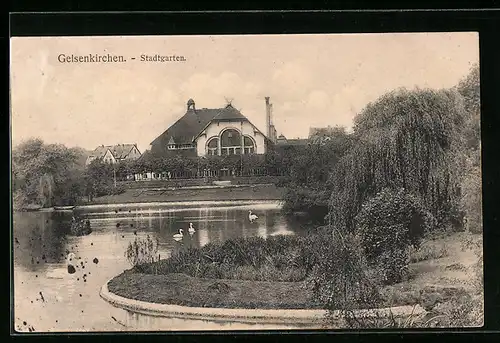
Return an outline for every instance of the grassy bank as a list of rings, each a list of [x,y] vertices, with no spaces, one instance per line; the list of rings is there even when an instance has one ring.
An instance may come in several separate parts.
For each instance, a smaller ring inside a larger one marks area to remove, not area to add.
[[[219,188],[191,189],[187,188],[171,189],[127,189],[124,193],[115,195],[109,195],[96,198],[91,202],[84,203],[83,205],[96,204],[131,203],[142,202],[164,202],[187,201],[213,201],[222,200],[226,201],[231,200],[282,200],[282,190],[273,185],[247,185],[249,186]]]
[[[253,263],[256,267],[249,266],[234,268],[225,274],[220,271],[225,269],[213,263],[202,263],[201,256],[212,250],[212,256],[208,255],[208,259],[215,259],[213,252],[218,251],[213,247],[203,250],[201,255],[194,252],[188,257],[160,261],[141,268],[134,268],[114,278],[108,285],[110,291],[121,296],[143,301],[167,304],[202,307],[284,309],[312,309],[321,307],[312,299],[312,292],[305,278],[300,277],[301,273],[284,273],[284,271],[300,270],[299,253],[292,242],[276,254],[271,253],[265,246],[260,252],[250,247],[247,252],[240,250],[237,244],[231,243],[234,251],[227,255],[235,256],[232,261],[225,260],[224,264],[238,264],[238,250],[243,256],[253,251]],[[436,316],[438,322],[434,325],[445,326],[453,318],[453,325],[458,319],[470,321],[470,315],[481,321],[482,315],[477,313],[477,304],[482,301],[482,285],[477,282],[483,267],[478,264],[478,255],[482,249],[482,236],[457,233],[451,235],[426,240],[420,250],[412,252],[412,260],[409,279],[401,283],[384,287],[381,292],[382,300],[379,306],[384,307],[419,304]],[[272,261],[277,256],[283,256],[289,263],[278,268],[280,262],[276,260]],[[263,265],[267,272],[258,266],[260,258],[270,262]],[[274,278],[274,282],[261,280]],[[284,282],[275,280],[298,280]],[[280,243],[279,239],[272,244]]]
[[[202,178],[198,179],[182,179],[160,180],[134,181],[119,181],[118,184],[126,189],[136,189],[159,188],[179,187],[202,186],[212,185],[214,180],[212,179],[207,181]],[[246,185],[269,184],[277,184],[284,177],[272,176],[254,176],[252,177],[229,177],[221,178],[221,180],[226,180],[231,181],[231,184],[236,185]]]

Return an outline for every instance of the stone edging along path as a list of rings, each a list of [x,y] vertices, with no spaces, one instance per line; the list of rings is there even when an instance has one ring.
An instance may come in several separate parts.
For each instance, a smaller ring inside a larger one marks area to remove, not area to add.
[[[320,323],[326,314],[325,310],[308,310],[288,309],[284,310],[276,309],[239,309],[217,308],[191,307],[175,305],[152,303],[121,297],[109,291],[108,286],[109,281],[101,287],[100,296],[106,301],[116,307],[133,312],[152,316],[163,317],[212,321],[222,321],[257,324],[288,324],[307,325]],[[391,310],[394,317],[404,317],[412,314],[419,315],[427,312],[419,305],[414,306],[403,306],[370,310],[359,310],[355,312],[361,317],[373,317],[380,316],[385,317],[389,316]]]

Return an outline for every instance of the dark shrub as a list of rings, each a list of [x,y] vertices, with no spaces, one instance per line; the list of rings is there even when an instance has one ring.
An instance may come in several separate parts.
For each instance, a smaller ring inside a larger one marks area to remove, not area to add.
[[[389,189],[384,189],[363,204],[361,210],[356,218],[356,227],[359,233],[364,251],[370,264],[374,265],[378,264],[384,272],[386,282],[390,283],[399,282],[406,273],[409,261],[409,246],[418,247],[424,234],[432,230],[434,223],[433,217],[425,208],[418,198],[406,193],[403,189],[396,191]]]
[[[312,284],[315,299],[326,309],[330,311],[341,310],[345,312],[360,308],[370,308],[376,305],[379,299],[379,281],[376,270],[370,268],[364,256],[363,248],[360,239],[352,234],[342,234],[338,231],[334,231],[330,238],[330,244],[326,244],[316,247],[321,250],[322,257],[314,268],[313,272],[308,281]]]

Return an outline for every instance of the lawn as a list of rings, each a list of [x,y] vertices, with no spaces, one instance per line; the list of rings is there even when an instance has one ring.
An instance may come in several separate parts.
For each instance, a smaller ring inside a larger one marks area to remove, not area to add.
[[[171,274],[163,275],[141,274],[126,271],[111,281],[107,286],[112,293],[128,298],[150,302],[198,307],[233,308],[286,309],[320,308],[314,304],[304,283],[296,282],[273,282],[259,281],[197,278],[182,274]]]
[[[263,278],[274,278],[275,280],[300,279],[300,273],[291,274],[281,273],[291,268],[272,262],[273,269],[266,273],[256,273],[260,268],[252,268],[243,273],[223,273],[219,267],[200,272],[199,266],[182,264],[179,259],[175,261],[162,260],[143,269],[145,273],[136,268],[126,271],[112,280],[108,286],[110,291],[121,296],[138,300],[157,303],[201,307],[281,309],[308,309],[321,308],[312,298],[310,286],[305,281],[276,281],[272,282],[259,280],[259,274]],[[482,321],[482,313],[476,313],[477,309],[467,309],[468,304],[482,302],[482,286],[480,282],[482,273],[481,257],[482,253],[482,236],[464,233],[455,233],[439,237],[426,239],[420,250],[412,252],[409,278],[404,282],[386,287],[381,290],[383,300],[380,307],[420,304],[427,310],[438,315],[444,313],[448,315],[447,320],[453,315],[462,320],[469,315]],[[293,269],[297,271],[301,263],[289,256],[298,256],[292,238],[279,239],[268,244],[275,247],[288,240],[287,246],[280,251],[279,256],[284,256],[294,265]],[[252,247],[256,266],[261,258],[269,261],[274,258],[264,244],[261,252]],[[231,263],[237,263],[239,249],[237,244],[232,244],[231,256],[235,256]],[[193,258],[200,259],[199,252],[192,251]],[[210,246],[205,252],[218,250]],[[207,278],[206,275],[213,275],[220,278]],[[242,256],[249,252],[241,252]]]
[[[249,185],[248,186],[219,188],[193,189],[186,189],[186,188],[158,190],[150,189],[127,189],[124,193],[115,195],[109,195],[95,198],[90,204],[136,203],[151,202],[166,202],[189,201],[215,201],[219,200],[223,201],[238,200],[282,200],[282,190],[273,185],[257,185],[253,186]]]

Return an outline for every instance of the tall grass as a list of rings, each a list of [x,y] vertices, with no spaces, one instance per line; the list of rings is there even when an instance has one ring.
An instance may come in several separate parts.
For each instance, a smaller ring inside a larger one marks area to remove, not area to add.
[[[130,242],[125,252],[125,256],[131,265],[135,267],[142,265],[146,263],[151,263],[159,261],[159,257],[158,250],[159,243],[158,239],[153,240],[148,234],[146,238],[147,239],[137,238],[132,242]]]
[[[259,237],[233,239],[222,242],[212,242],[200,248],[190,248],[172,255],[169,259],[163,260],[153,263],[136,264],[135,269],[142,273],[154,273],[158,274],[183,273],[195,277],[221,279],[236,279],[262,281],[301,281],[305,279],[310,269],[308,259],[304,258],[304,238],[297,236],[274,236],[266,239]]]

